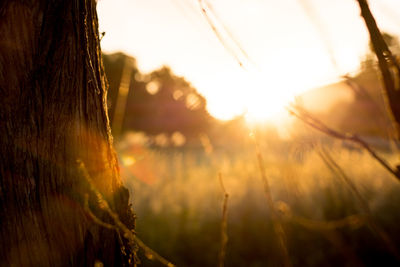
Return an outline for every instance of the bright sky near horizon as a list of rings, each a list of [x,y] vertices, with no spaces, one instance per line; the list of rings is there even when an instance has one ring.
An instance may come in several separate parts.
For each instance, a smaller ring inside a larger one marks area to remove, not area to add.
[[[356,0],[207,0],[206,10],[225,43],[225,48],[218,38],[202,12],[198,0],[98,0],[98,9],[100,30],[107,32],[101,43],[104,52],[122,51],[136,58],[140,71],[149,72],[164,65],[169,65],[176,74],[185,77],[207,100],[207,107],[210,113],[219,119],[228,119],[245,112],[251,120],[260,120],[269,118],[279,111],[297,94],[318,86],[339,80],[340,75],[354,71],[358,68],[360,60],[367,51],[368,37]],[[370,0],[371,9],[381,29],[391,34],[400,35],[400,0]],[[235,56],[243,63],[244,68],[240,67]]]

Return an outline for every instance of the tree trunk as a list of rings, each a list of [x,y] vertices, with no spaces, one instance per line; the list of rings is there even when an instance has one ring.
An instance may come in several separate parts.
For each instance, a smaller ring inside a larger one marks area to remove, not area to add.
[[[86,193],[90,195],[90,207],[101,220],[113,222],[99,207],[95,197],[78,167],[77,160],[81,160],[97,188],[128,227],[133,228],[133,217],[128,204],[129,193],[121,184],[116,154],[113,149],[106,106],[106,83],[102,63],[95,0],[14,0],[1,0],[0,5],[0,194],[0,266],[93,266],[97,259],[107,266],[127,265],[129,256],[121,253],[122,245],[116,232],[96,224],[83,207]]]

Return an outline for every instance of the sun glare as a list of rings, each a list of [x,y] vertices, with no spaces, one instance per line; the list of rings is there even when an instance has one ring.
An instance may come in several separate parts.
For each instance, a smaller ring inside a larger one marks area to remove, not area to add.
[[[311,19],[299,8],[287,9],[287,1],[278,1],[273,5],[264,1],[247,2],[226,0],[212,2],[222,22],[227,25],[216,24],[218,30],[222,35],[222,41],[217,37],[195,2],[184,5],[190,16],[169,2],[155,0],[132,4],[130,1],[120,0],[124,3],[117,4],[113,1],[99,1],[99,7],[101,28],[108,33],[102,41],[102,47],[109,51],[114,50],[123,50],[136,56],[139,67],[145,71],[150,71],[165,64],[170,66],[177,75],[185,77],[207,100],[207,108],[211,115],[222,120],[228,120],[243,114],[249,122],[278,121],[280,113],[285,113],[285,106],[299,94],[322,85],[338,81],[343,74],[355,71],[358,67],[360,59],[366,53],[368,37],[361,19],[353,14],[358,14],[358,7],[351,1],[313,1],[318,12],[324,32],[322,36]],[[236,53],[256,64],[254,71],[238,67]],[[156,93],[158,88],[154,83],[147,88],[149,93]],[[395,27],[383,18],[382,22],[395,33]],[[173,96],[176,100],[181,97],[181,91],[176,91]],[[225,25],[232,34],[224,34]],[[243,55],[241,48],[248,54],[249,58]],[[337,14],[342,14],[341,20],[337,20]],[[134,30],[134,34],[125,34]],[[330,42],[327,46],[325,39]]]
[[[319,51],[310,51],[306,58],[297,51],[292,51],[283,55],[278,55],[274,58],[270,58],[268,66],[264,66],[265,71],[255,70],[241,70],[242,74],[238,74],[232,78],[229,84],[224,85],[230,87],[229,95],[218,93],[226,90],[217,90],[221,88],[215,88],[215,90],[206,90],[214,93],[206,96],[208,102],[207,106],[210,113],[219,119],[228,120],[239,115],[244,115],[248,123],[253,124],[268,122],[278,123],[286,112],[285,108],[300,94],[323,84],[330,80],[333,81],[335,77],[324,76],[323,69],[319,72],[312,67],[316,64],[323,66],[330,65],[329,58],[323,50]],[[295,59],[297,60],[289,66],[287,64]],[[318,80],[314,77],[323,77]]]
[[[257,83],[253,83],[243,90],[248,92],[241,96],[236,96],[236,98],[226,96],[222,96],[219,98],[211,98],[207,105],[210,113],[217,118],[223,120],[228,120],[240,115],[244,115],[246,119],[249,123],[261,123],[267,121],[273,121],[279,119],[280,115],[285,112],[285,108],[294,98],[294,94],[278,85],[274,85],[266,86],[265,84]]]
[[[261,81],[253,81],[246,86],[240,88],[245,92],[240,95],[233,94],[230,96],[223,95],[218,97],[214,96],[209,99],[207,106],[210,113],[217,118],[223,120],[228,120],[240,115],[245,115],[246,120],[251,123],[261,123],[267,121],[273,121],[279,119],[279,115],[285,112],[285,107],[295,98],[295,93],[281,84],[271,83],[269,85]]]

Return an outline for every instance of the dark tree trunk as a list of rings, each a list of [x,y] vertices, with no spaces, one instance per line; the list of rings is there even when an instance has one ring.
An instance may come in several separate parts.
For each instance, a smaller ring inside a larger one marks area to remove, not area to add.
[[[0,266],[93,266],[96,259],[108,266],[116,266],[126,264],[128,257],[121,254],[121,245],[115,232],[97,225],[87,214],[83,204],[85,194],[91,194],[91,207],[102,220],[112,222],[96,205],[96,201],[78,167],[77,160],[82,160],[96,186],[120,217],[129,227],[133,228],[133,216],[128,205],[129,194],[121,184],[116,156],[113,148],[106,107],[106,83],[101,58],[95,0],[1,0],[0,5],[0,194]]]

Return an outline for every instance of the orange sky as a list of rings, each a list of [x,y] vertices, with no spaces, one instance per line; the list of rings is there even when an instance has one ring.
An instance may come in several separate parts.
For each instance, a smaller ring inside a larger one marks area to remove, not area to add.
[[[354,0],[208,0],[209,6],[207,12],[224,40],[225,46],[220,42],[202,13],[197,0],[98,0],[98,7],[100,30],[107,32],[101,43],[104,52],[123,51],[137,58],[139,67],[142,71],[147,72],[164,65],[170,65],[176,74],[186,77],[207,99],[209,112],[220,119],[228,119],[245,111],[250,119],[260,120],[274,116],[294,95],[310,88],[336,81],[340,75],[356,70],[361,57],[366,53],[368,38],[365,27],[359,16],[359,8]],[[370,0],[371,7],[381,29],[390,33],[400,35],[400,0]],[[246,68],[240,67],[235,57],[239,58]]]

